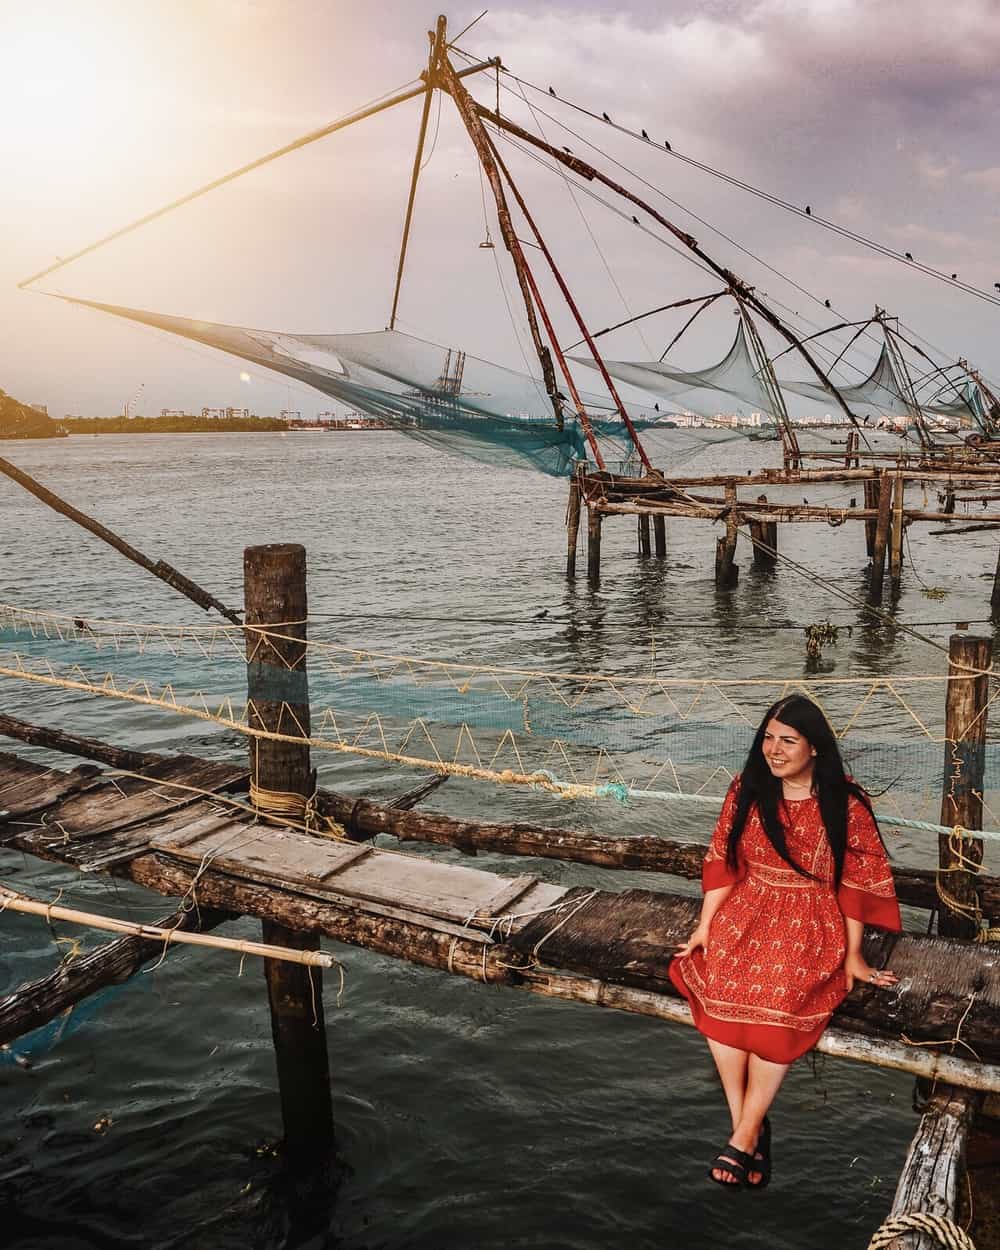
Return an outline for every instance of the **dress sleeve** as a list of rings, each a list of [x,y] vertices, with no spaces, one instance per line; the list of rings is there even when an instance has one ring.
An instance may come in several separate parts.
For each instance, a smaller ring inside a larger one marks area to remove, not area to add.
[[[838,891],[838,903],[843,916],[896,932],[901,929],[901,919],[891,870],[885,850],[879,837],[873,816],[863,803],[853,796],[848,801],[847,845],[841,882]]]
[[[743,869],[735,872],[728,866],[726,857],[728,836],[733,822],[741,778],[737,777],[732,781],[726,795],[721,812],[703,861],[702,870],[702,892],[736,884],[743,874]]]

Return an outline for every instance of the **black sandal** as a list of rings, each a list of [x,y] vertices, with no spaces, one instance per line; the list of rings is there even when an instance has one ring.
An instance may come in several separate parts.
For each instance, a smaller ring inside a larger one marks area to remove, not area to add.
[[[754,1160],[754,1166],[748,1167],[748,1176],[745,1182],[746,1186],[751,1189],[763,1189],[770,1183],[772,1169],[771,1148],[771,1125],[769,1119],[765,1115],[760,1131],[756,1151],[761,1157]],[[749,1172],[758,1172],[761,1176],[761,1180],[752,1183],[749,1179]]]
[[[749,1171],[756,1170],[755,1164],[760,1163],[754,1156],[731,1145],[727,1145],[709,1166],[708,1173],[709,1179],[727,1189],[741,1189],[748,1185],[747,1176]],[[737,1178],[735,1181],[728,1181],[714,1175],[716,1171],[729,1173]]]

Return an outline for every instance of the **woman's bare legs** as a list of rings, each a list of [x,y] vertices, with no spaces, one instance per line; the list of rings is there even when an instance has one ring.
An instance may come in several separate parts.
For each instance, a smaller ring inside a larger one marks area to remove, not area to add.
[[[745,1051],[706,1038],[716,1064],[730,1111],[733,1127],[730,1144],[740,1150],[753,1154],[756,1148],[763,1121],[778,1092],[790,1065],[772,1063]],[[725,1183],[734,1183],[738,1177],[720,1168],[715,1168],[712,1172]],[[760,1180],[760,1173],[750,1172],[749,1178],[753,1185]]]

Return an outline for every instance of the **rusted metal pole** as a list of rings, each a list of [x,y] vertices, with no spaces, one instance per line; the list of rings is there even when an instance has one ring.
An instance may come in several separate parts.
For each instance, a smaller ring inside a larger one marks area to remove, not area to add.
[[[306,738],[311,730],[306,661],[306,554],[299,544],[277,544],[247,548],[244,555],[248,720],[251,727]],[[333,1149],[334,1131],[320,969],[266,960],[265,965],[286,1146],[289,1155],[305,1159]],[[250,740],[251,800],[263,815],[290,801],[289,796],[301,796],[303,808],[315,789],[308,744],[254,737]],[[319,938],[267,920],[262,922],[264,942],[300,950],[318,950]]]
[[[949,640],[949,679],[946,692],[944,772],[940,823],[969,830],[982,829],[984,767],[992,641],[988,638],[958,631]],[[983,841],[973,838],[939,835],[939,891],[944,897],[938,920],[939,934],[971,938],[977,935],[979,904],[975,880],[983,857]],[[950,899],[956,904],[953,908],[946,906]]]

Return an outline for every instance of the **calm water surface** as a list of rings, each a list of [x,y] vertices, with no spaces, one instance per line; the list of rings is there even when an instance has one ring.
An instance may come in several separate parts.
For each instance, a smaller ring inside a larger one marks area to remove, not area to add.
[[[775,1178],[766,1194],[726,1195],[705,1180],[705,1165],[727,1137],[727,1121],[703,1043],[692,1030],[469,984],[350,948],[336,948],[347,972],[341,1006],[328,979],[326,1013],[344,1179],[318,1227],[302,1232],[303,1207],[269,1148],[281,1134],[262,970],[222,955],[182,952],[105,999],[54,1047],[36,1051],[30,1068],[0,1063],[0,1194],[5,1244],[16,1248],[339,1246],[349,1250],[665,1247],[795,1250],[817,1244],[862,1248],[885,1214],[914,1123],[910,1078],[841,1062],[796,1065],[775,1112]],[[697,521],[669,527],[667,561],[639,561],[631,521],[606,524],[601,587],[563,580],[565,483],[446,458],[391,434],[105,437],[4,445],[3,453],[152,556],[169,561],[232,605],[241,602],[242,548],[253,543],[299,541],[308,547],[312,634],[385,651],[578,671],[649,672],[691,675],[805,676],[801,624],[827,617],[852,629],[823,661],[837,676],[943,671],[942,654],[899,631],[858,629],[858,612],[787,570],[758,574],[745,551],[740,588],[720,595],[711,582],[716,529]],[[88,616],[171,622],[198,620],[198,611],[5,480],[0,480],[2,601]],[[117,742],[238,758],[243,744],[204,725],[5,682],[0,708]],[[922,581],[946,591],[945,601],[928,599],[909,570],[897,611],[943,641],[953,621],[985,617],[996,548],[991,534],[937,540],[922,530],[911,537],[911,559]],[[451,781],[430,800],[440,811],[554,821],[583,828],[657,828],[664,812],[577,803]],[[20,889],[147,921],[170,907],[133,886],[78,876],[7,852],[3,875]],[[854,594],[864,590],[863,527],[783,526],[782,549]],[[0,994],[53,968],[77,931],[10,914],[0,916]],[[322,763],[324,783],[386,797],[413,785],[413,774],[386,765]],[[617,889],[663,884],[662,879],[538,861],[529,870],[549,880]],[[775,448],[741,442],[717,447],[690,464],[699,473],[773,462]],[[709,816],[670,813],[671,831],[706,837]],[[482,869],[524,872],[524,862],[482,855]],[[224,931],[254,937],[259,927],[244,920]],[[810,503],[831,497],[812,486]]]

